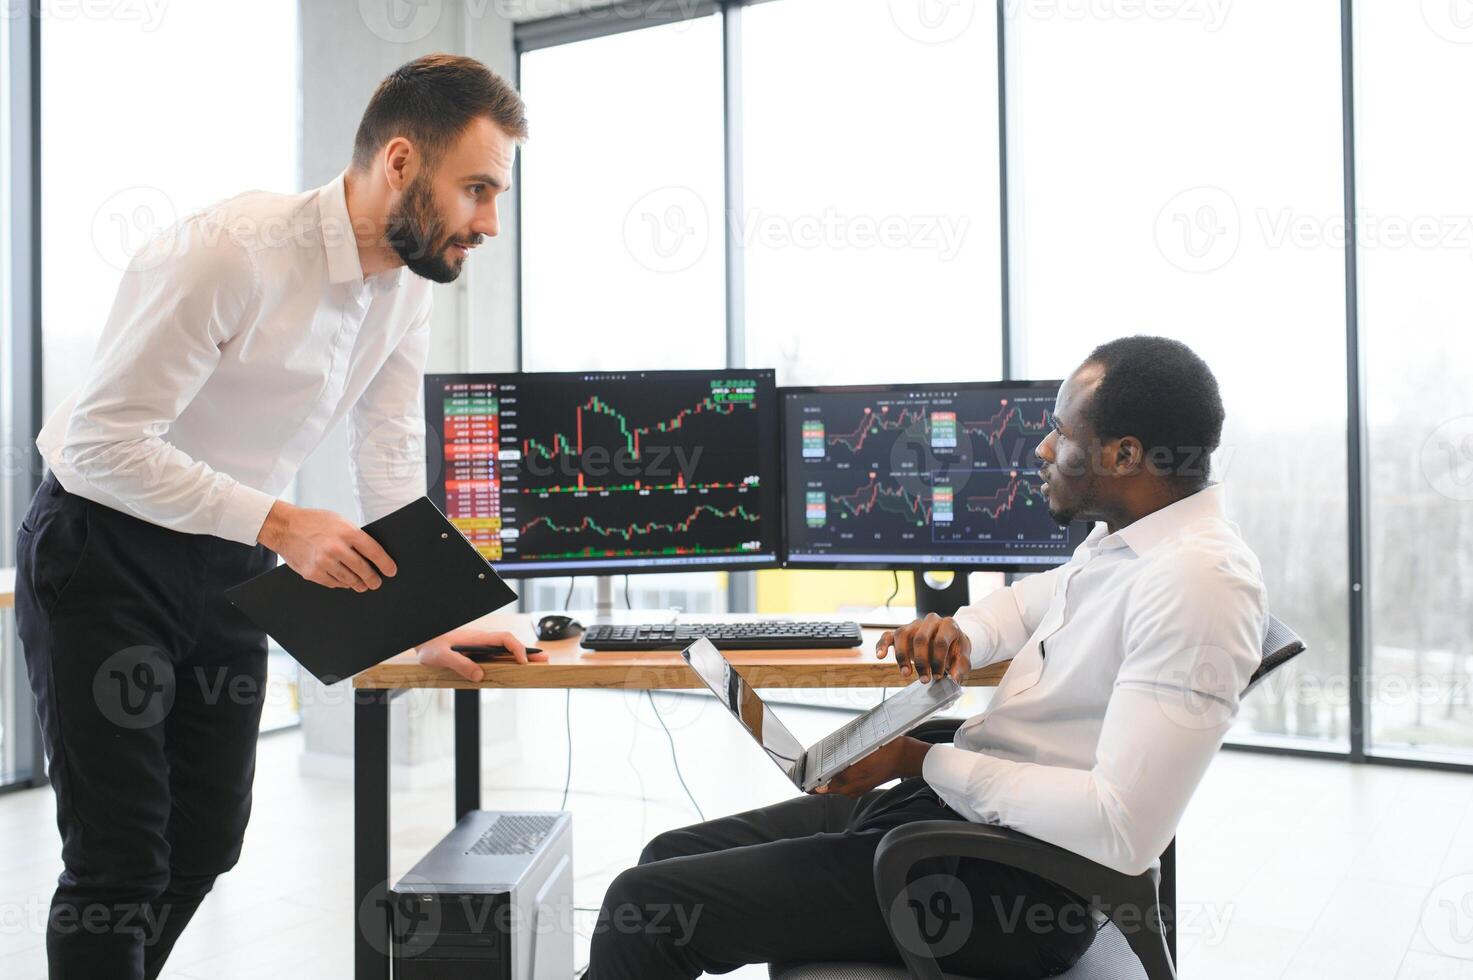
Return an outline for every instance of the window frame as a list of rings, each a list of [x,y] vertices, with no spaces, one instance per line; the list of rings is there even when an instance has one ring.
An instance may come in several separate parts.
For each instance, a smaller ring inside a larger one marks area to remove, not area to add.
[[[35,5],[28,5],[25,18],[9,18],[5,34],[8,101],[5,113],[7,159],[0,161],[5,170],[9,223],[5,228],[5,314],[10,329],[5,333],[10,436],[16,445],[7,447],[9,460],[21,463],[5,474],[6,540],[0,547],[0,564],[14,564],[14,536],[41,479],[41,462],[34,441],[42,420],[40,213],[40,15]],[[46,782],[43,747],[24,661],[14,629],[14,610],[5,613],[0,640],[8,652],[5,683],[0,687],[7,695],[0,712],[6,723],[7,742],[0,760],[0,792],[42,785]]]

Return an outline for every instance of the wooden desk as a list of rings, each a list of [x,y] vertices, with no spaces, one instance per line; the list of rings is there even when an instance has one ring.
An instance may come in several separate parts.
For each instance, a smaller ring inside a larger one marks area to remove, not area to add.
[[[15,576],[16,572],[14,568],[0,568],[0,608],[9,608],[14,606]]]
[[[355,676],[351,682],[356,689],[454,688],[475,690],[480,688],[682,690],[705,688],[676,651],[638,653],[586,651],[576,639],[549,642],[536,640],[531,614],[488,615],[473,625],[512,632],[526,643],[543,649],[549,661],[529,664],[483,664],[483,681],[469,682],[446,669],[419,665],[414,653],[404,653]],[[727,651],[727,655],[748,683],[757,688],[804,687],[839,688],[899,686],[900,680],[893,657],[878,661],[873,652],[882,630],[866,630],[860,647],[836,650]],[[999,663],[969,676],[968,686],[995,686],[1006,666]],[[681,617],[681,622],[732,621],[772,617],[714,615]],[[646,621],[660,621],[658,612]]]
[[[390,969],[388,934],[390,700],[400,691],[411,688],[454,688],[455,820],[481,806],[479,690],[484,689],[544,689],[591,688],[641,690],[689,690],[703,687],[676,652],[616,653],[584,650],[576,639],[553,642],[536,641],[531,614],[489,615],[473,625],[510,631],[549,654],[547,663],[483,665],[484,677],[479,683],[466,681],[447,669],[421,666],[412,653],[401,654],[352,678],[355,703],[354,817],[355,825],[355,980],[388,980]],[[757,688],[894,687],[902,683],[893,659],[877,660],[873,652],[882,630],[866,630],[862,646],[847,650],[730,651],[728,656],[748,683]],[[1002,662],[970,675],[968,686],[995,686],[1008,665]],[[772,618],[726,614],[715,616],[681,616],[683,622]],[[666,613],[651,612],[643,621],[662,622]],[[373,909],[384,910],[382,923],[373,917]]]

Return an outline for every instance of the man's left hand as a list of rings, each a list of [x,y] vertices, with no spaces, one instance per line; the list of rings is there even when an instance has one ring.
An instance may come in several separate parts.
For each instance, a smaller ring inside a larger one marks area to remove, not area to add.
[[[850,766],[814,791],[819,794],[836,793],[851,797],[857,797],[878,786],[897,778],[908,778],[921,775],[923,761],[932,744],[910,737],[903,737],[889,743]]]
[[[546,661],[546,653],[527,655],[524,643],[511,633],[466,627],[462,627],[442,635],[420,645],[417,649],[419,662],[425,665],[446,667],[454,671],[466,680],[476,682],[483,679],[482,667],[465,655],[450,649],[455,645],[497,645],[505,647],[509,652],[508,660],[524,664],[530,661]]]

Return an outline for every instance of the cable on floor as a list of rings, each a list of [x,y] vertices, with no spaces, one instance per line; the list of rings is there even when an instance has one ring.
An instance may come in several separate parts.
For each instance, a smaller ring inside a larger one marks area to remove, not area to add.
[[[702,822],[705,820],[703,811],[688,786],[682,774],[673,736],[665,722],[651,691],[645,690],[656,717],[665,733],[670,747],[671,755],[677,777],[683,789]]]

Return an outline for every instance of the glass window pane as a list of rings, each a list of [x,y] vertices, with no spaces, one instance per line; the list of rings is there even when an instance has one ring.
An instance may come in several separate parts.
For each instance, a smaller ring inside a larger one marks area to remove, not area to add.
[[[264,0],[244,6],[204,0],[170,2],[157,17],[50,16],[42,24],[43,237],[44,401],[47,413],[83,380],[126,262],[150,234],[201,207],[253,188],[289,192],[297,186],[297,8],[294,0]]]
[[[742,13],[744,198],[739,225],[745,254],[747,364],[776,367],[780,384],[989,379],[1000,376],[1000,242],[995,18],[961,3],[940,28],[911,10],[922,5],[875,0],[784,0],[747,7]]]
[[[528,52],[520,59],[521,86],[533,128],[521,164],[522,362],[526,370],[709,368],[725,364],[725,314],[722,38],[720,17],[710,16]]]
[[[1029,376],[1063,376],[1097,344],[1121,335],[1155,332],[1184,340],[1206,359],[1218,378],[1229,417],[1214,471],[1227,488],[1229,511],[1262,561],[1272,611],[1304,636],[1310,649],[1244,703],[1237,736],[1345,740],[1348,727],[1344,287],[1343,216],[1338,6],[1331,4],[1234,4],[1216,21],[1208,4],[1142,7],[1134,17],[1112,16],[1108,5],[1072,11],[1028,5],[1010,21],[1010,171],[1016,203],[1013,280],[1022,368]]]
[[[1468,626],[1473,600],[1473,394],[1467,366],[1473,362],[1473,276],[1469,265],[1473,250],[1473,132],[1465,123],[1473,102],[1473,23],[1457,15],[1457,5],[1369,0],[1357,4],[1357,149],[1361,317],[1367,378],[1371,551],[1370,730],[1375,753],[1421,755],[1473,762],[1473,653]]]

